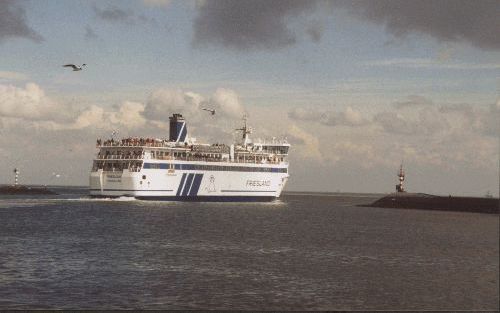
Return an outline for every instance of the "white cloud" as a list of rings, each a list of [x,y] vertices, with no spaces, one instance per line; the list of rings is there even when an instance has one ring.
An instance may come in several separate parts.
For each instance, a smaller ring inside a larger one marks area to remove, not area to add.
[[[216,111],[221,113],[225,116],[235,118],[241,118],[245,113],[244,109],[239,100],[237,93],[232,90],[223,88],[218,88],[210,100],[210,104],[212,104]]]
[[[125,101],[115,110],[105,110],[104,108],[94,105],[85,110],[81,113],[79,115],[73,123],[61,124],[55,128],[62,129],[81,129],[89,127],[109,130],[118,128],[127,130],[134,129],[138,129],[146,125],[146,120],[142,114],[144,111],[144,105],[137,102]]]
[[[334,126],[338,125],[355,127],[353,126],[361,126],[366,124],[369,122],[364,118],[363,118],[360,112],[356,110],[349,106],[345,111],[341,112],[332,113],[328,114],[324,120],[321,122],[326,125]]]
[[[145,117],[152,120],[161,121],[168,121],[169,116],[174,113],[179,113],[192,116],[200,113],[200,104],[203,100],[202,96],[192,92],[185,92],[180,89],[175,89],[161,88],[152,92],[146,104],[144,112]]]
[[[146,124],[146,120],[141,113],[144,112],[145,107],[142,103],[126,101],[120,106],[119,111],[111,115],[111,121],[115,124],[131,129],[140,128]]]
[[[362,116],[361,112],[349,106],[343,111],[338,112],[332,111],[324,111],[311,109],[297,108],[293,109],[288,112],[288,116],[292,119],[296,120],[311,121],[316,121],[324,125],[331,126],[348,126],[352,127],[361,126],[368,124],[370,122]]]
[[[218,88],[210,98],[206,99],[201,95],[194,92],[185,92],[180,89],[174,89],[162,88],[154,91],[149,98],[145,110],[145,116],[151,119],[156,120],[160,119],[165,120],[173,113],[179,113],[188,115],[192,117],[197,117],[201,115],[206,116],[207,113],[200,109],[203,107],[215,109],[218,116],[237,118],[241,118],[245,111],[236,92],[232,90],[223,88]]]
[[[76,121],[69,126],[69,128],[78,129],[86,128],[87,127],[97,125],[104,125],[104,109],[93,104],[90,108],[84,111],[77,117]]]
[[[66,109],[53,100],[46,96],[44,90],[34,83],[27,83],[24,88],[17,87],[12,85],[4,85],[0,84],[0,116],[7,117],[21,118],[31,120],[65,120],[72,114]]]
[[[288,134],[293,144],[295,142],[297,146],[293,147],[294,151],[299,154],[304,158],[308,159],[312,159],[318,161],[322,161],[323,157],[320,148],[320,143],[318,138],[311,134],[300,128],[297,125],[293,124],[288,128]]]

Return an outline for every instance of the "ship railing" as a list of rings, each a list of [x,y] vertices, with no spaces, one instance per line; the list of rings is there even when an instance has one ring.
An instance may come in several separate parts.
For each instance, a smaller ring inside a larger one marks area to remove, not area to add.
[[[128,156],[130,155],[101,155],[96,158],[98,159],[123,160],[138,160],[143,159],[143,156],[141,155],[135,155]]]
[[[286,162],[277,160],[276,161],[272,160],[257,160],[250,159],[242,160],[234,159],[230,161],[228,158],[211,158],[189,157],[172,157],[168,160],[187,161],[212,162],[229,162],[233,163],[250,164],[286,164]],[[161,158],[157,158],[155,159],[159,159]]]
[[[128,168],[119,169],[121,168],[94,168],[93,167],[92,172],[96,172],[100,169],[101,169],[106,173],[112,173],[123,172],[124,169],[126,169]],[[143,167],[129,167],[128,170],[131,172],[140,172],[142,168]]]
[[[95,147],[169,147],[169,145],[165,142],[147,142],[139,141],[135,142],[135,141],[131,142],[111,141],[106,141],[102,142],[98,142]]]

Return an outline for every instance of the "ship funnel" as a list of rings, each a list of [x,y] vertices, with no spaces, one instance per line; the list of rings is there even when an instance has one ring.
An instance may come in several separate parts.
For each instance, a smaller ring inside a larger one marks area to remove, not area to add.
[[[170,123],[169,132],[169,141],[178,142],[186,142],[187,138],[187,127],[185,119],[183,118],[181,114],[173,114],[173,116],[169,117]]]

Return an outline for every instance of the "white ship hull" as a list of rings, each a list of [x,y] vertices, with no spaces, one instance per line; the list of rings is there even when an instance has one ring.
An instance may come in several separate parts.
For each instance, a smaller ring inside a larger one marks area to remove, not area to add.
[[[279,197],[288,179],[288,164],[252,164],[224,162],[219,162],[212,164],[205,162],[164,162],[153,160],[147,161],[139,172],[132,172],[126,169],[122,171],[107,171],[99,170],[90,174],[90,196],[109,197],[129,196],[141,199],[161,200],[224,201],[269,201]]]

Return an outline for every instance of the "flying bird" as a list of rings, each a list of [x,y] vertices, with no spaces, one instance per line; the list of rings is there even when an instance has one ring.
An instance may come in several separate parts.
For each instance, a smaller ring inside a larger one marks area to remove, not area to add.
[[[82,64],[81,66],[78,66],[74,64],[65,64],[67,65],[63,65],[63,67],[69,67],[73,68],[73,71],[81,71],[86,64]]]
[[[216,112],[215,109],[201,108],[203,110],[207,111],[211,113],[211,115],[215,115]]]

